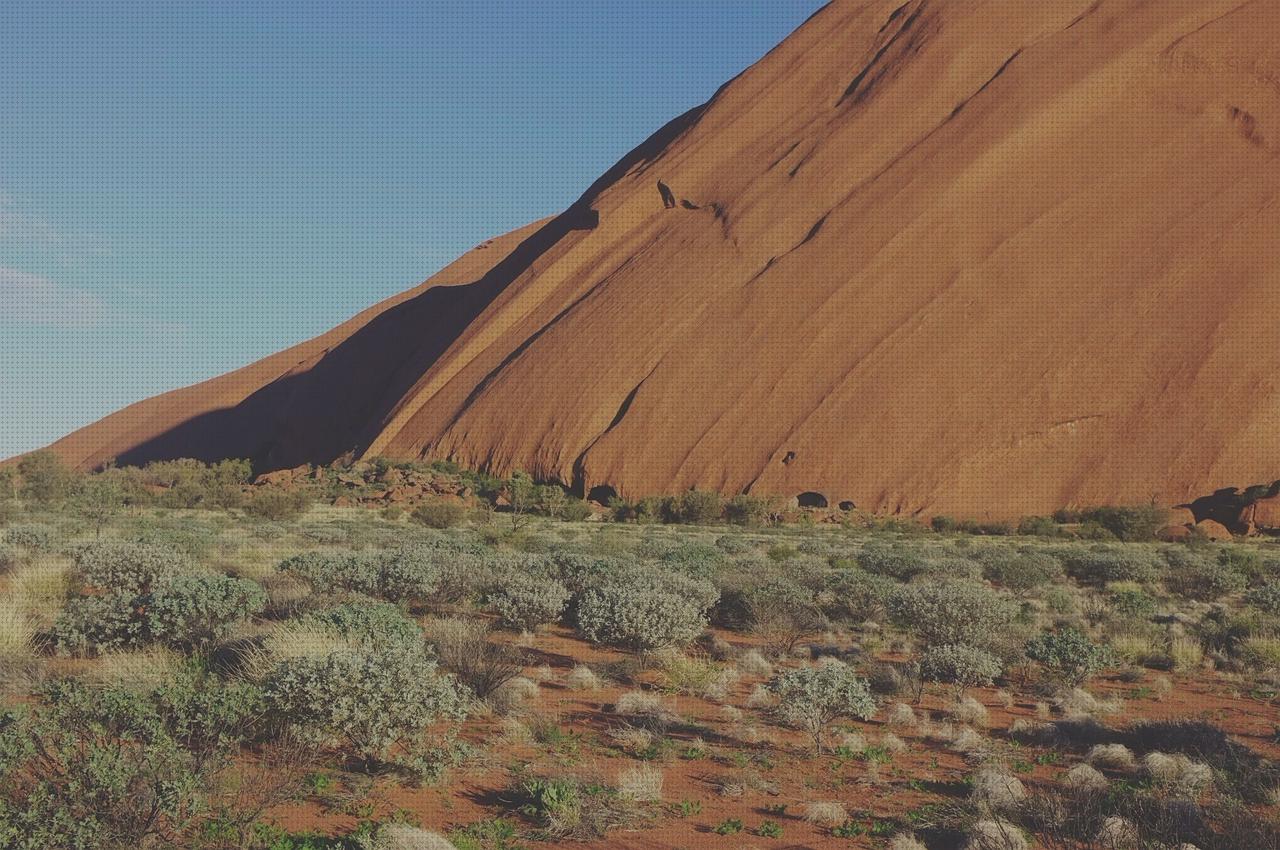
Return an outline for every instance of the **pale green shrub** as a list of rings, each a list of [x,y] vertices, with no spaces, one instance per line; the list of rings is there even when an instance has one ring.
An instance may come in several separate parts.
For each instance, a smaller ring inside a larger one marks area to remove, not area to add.
[[[853,717],[868,721],[876,712],[876,703],[866,682],[851,668],[839,661],[829,660],[816,666],[796,669],[779,674],[770,683],[769,687],[778,700],[776,711],[779,717],[786,722],[806,730],[813,739],[815,751],[821,752],[824,728],[839,717]]]
[[[505,627],[523,631],[532,631],[540,626],[557,621],[563,612],[570,596],[568,589],[561,583],[553,579],[518,574],[509,577],[504,584],[489,595],[489,606],[499,617],[500,624]]]

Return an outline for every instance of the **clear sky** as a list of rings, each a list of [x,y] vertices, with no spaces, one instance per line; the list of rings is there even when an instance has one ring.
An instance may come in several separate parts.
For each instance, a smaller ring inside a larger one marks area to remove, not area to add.
[[[606,168],[672,117],[709,97],[719,85],[756,60],[823,4],[817,0],[419,0],[415,2],[92,2],[88,0],[3,0],[0,4],[0,458],[37,447],[130,402],[226,371],[323,331],[378,300],[416,284],[476,243],[566,207]]]

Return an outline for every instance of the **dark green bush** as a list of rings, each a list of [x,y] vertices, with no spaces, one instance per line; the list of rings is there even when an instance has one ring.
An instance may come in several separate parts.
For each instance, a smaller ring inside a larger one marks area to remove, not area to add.
[[[1094,548],[1075,547],[1058,549],[1053,552],[1062,560],[1069,575],[1085,584],[1100,585],[1112,582],[1129,581],[1147,583],[1158,579],[1165,566],[1165,562],[1156,552],[1130,547],[1111,547],[1099,546]]]
[[[306,511],[311,503],[311,494],[304,489],[288,490],[273,486],[260,486],[255,488],[243,505],[245,511],[251,515],[273,521],[282,521],[296,518]]]
[[[8,527],[3,538],[5,543],[32,551],[42,552],[53,551],[57,538],[57,533],[52,527],[39,523],[26,523]]]
[[[1153,505],[1098,507],[1087,509],[1081,513],[1081,521],[1095,523],[1104,528],[1118,539],[1125,542],[1154,540],[1158,531],[1167,524],[1168,513],[1166,509]]]
[[[415,508],[411,515],[414,520],[430,528],[439,529],[451,528],[460,524],[465,519],[466,511],[465,507],[459,502],[437,498],[428,500],[423,502]]]
[[[1165,553],[1169,566],[1164,578],[1164,583],[1169,590],[1185,598],[1207,602],[1217,600],[1223,596],[1243,591],[1249,582],[1245,573],[1237,569],[1233,561],[1229,560],[1225,563],[1210,554],[1186,550],[1173,549]]]
[[[664,522],[680,524],[707,524],[719,521],[722,517],[723,507],[721,496],[717,492],[692,489],[675,496],[666,497],[662,502],[661,517]]]
[[[96,688],[72,681],[55,683],[41,694],[43,703],[27,712],[0,714],[0,846],[17,850],[131,850],[155,845],[160,839],[180,835],[202,809],[201,799],[211,771],[221,766],[256,723],[262,706],[257,691],[247,686],[226,686],[196,671],[186,671],[177,680],[146,694],[116,687]]]

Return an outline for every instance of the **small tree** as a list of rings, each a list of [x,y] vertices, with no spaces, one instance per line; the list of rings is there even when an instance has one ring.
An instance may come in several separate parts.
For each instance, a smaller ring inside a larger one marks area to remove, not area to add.
[[[876,703],[867,682],[856,674],[852,668],[839,661],[829,660],[817,666],[787,671],[775,677],[768,686],[779,699],[777,714],[784,721],[807,731],[812,738],[815,752],[821,753],[825,727],[839,717],[853,717],[863,720],[871,719],[876,710]]]
[[[100,537],[102,529],[122,508],[124,500],[123,491],[116,479],[105,475],[95,475],[86,478],[77,489],[73,499],[74,511],[95,527],[95,536]]]
[[[1079,686],[1106,667],[1112,660],[1112,653],[1107,647],[1096,644],[1085,634],[1073,628],[1066,628],[1058,632],[1039,635],[1027,643],[1026,652],[1028,657],[1042,664],[1055,677],[1072,687]]]
[[[512,531],[519,531],[528,521],[530,513],[537,503],[538,489],[529,475],[522,471],[515,471],[511,476],[504,489],[510,508]]]
[[[39,451],[24,456],[18,463],[18,473],[22,480],[22,496],[42,504],[46,504],[61,500],[68,495],[74,476],[57,455],[49,451]]]
[[[561,517],[568,503],[568,496],[563,488],[553,484],[539,488],[539,500],[540,509],[548,516],[554,519]]]

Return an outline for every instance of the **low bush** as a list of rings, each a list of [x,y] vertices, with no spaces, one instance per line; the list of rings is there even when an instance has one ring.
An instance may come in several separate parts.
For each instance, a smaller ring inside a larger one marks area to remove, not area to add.
[[[487,624],[481,621],[457,618],[434,621],[428,629],[428,637],[443,667],[455,676],[481,700],[489,699],[505,685],[520,676],[524,667],[521,653],[512,645],[491,641]]]
[[[299,576],[309,582],[316,591],[324,593],[345,590],[370,595],[379,595],[381,564],[377,557],[353,552],[328,552],[310,551],[285,559],[276,567],[279,571]]]
[[[130,604],[143,610],[144,632],[148,640],[175,646],[201,648],[226,636],[236,624],[261,611],[267,603],[266,594],[256,582],[217,574],[179,576],[162,585],[146,597],[136,599]]]
[[[664,522],[683,524],[707,524],[720,521],[723,510],[723,505],[720,495],[713,491],[702,491],[691,489],[680,494],[664,498],[661,504],[661,517]]]
[[[271,486],[256,487],[243,505],[245,511],[253,516],[272,521],[282,521],[297,518],[309,508],[311,503],[311,494],[305,490],[286,490]]]
[[[522,631],[532,631],[540,626],[555,622],[559,619],[564,610],[570,595],[568,589],[561,583],[553,579],[518,574],[510,577],[498,588],[489,595],[489,606],[499,617],[499,621],[504,627]]]
[[[980,584],[945,582],[905,586],[897,589],[889,599],[889,610],[895,621],[904,628],[915,631],[928,646],[957,645],[989,649],[1013,621],[1017,612],[1005,597]]]
[[[266,604],[266,594],[255,582],[213,574],[176,576],[145,594],[118,590],[105,595],[76,597],[54,621],[50,634],[55,648],[61,654],[82,654],[140,647],[155,642],[190,648],[203,647],[225,636],[236,624],[261,610]]]
[[[98,542],[77,549],[73,554],[77,570],[87,584],[100,590],[111,592],[146,593],[154,586],[192,569],[192,563],[186,555],[170,547],[144,543],[122,542]]]
[[[421,644],[423,637],[422,629],[416,622],[405,616],[399,608],[389,603],[366,600],[340,604],[326,609],[309,613],[295,621],[301,625],[313,624],[318,628],[331,630],[353,644],[367,647],[372,650],[388,646],[415,646]]]
[[[445,529],[454,527],[462,523],[466,515],[466,508],[459,502],[442,499],[431,499],[421,503],[412,513],[412,519],[430,528],[439,529]]]
[[[56,544],[57,538],[57,533],[52,527],[39,523],[26,523],[11,526],[6,530],[3,541],[8,544],[21,547],[30,551],[41,552],[52,551]]]
[[[1165,566],[1165,562],[1158,553],[1147,549],[1132,547],[1096,546],[1091,548],[1077,547],[1059,549],[1054,552],[1063,562],[1069,575],[1085,584],[1098,585],[1126,581],[1148,583],[1158,579]]]
[[[23,554],[19,547],[11,543],[0,543],[0,574],[9,572],[17,568],[24,560]]]
[[[619,645],[643,652],[667,646],[683,646],[695,639],[708,625],[707,613],[718,597],[718,593],[711,584],[659,571],[635,570],[586,590],[578,601],[576,613],[577,627],[584,637],[594,642]]]
[[[966,688],[993,685],[1003,672],[1003,666],[999,658],[984,650],[972,646],[956,645],[940,645],[927,648],[920,658],[920,674],[925,680],[952,684],[960,688]]]
[[[394,745],[414,747],[427,726],[443,718],[462,718],[465,714],[463,697],[454,680],[437,672],[436,663],[415,647],[382,647],[375,651],[338,651],[319,658],[300,657],[286,660],[274,671],[264,690],[274,718],[310,739],[327,744],[337,743],[364,760],[367,766],[384,761]]]
[[[74,681],[58,682],[41,692],[42,704],[28,711],[0,715],[0,846],[22,850],[58,848],[123,850],[151,846],[179,834],[202,810],[202,798],[211,771],[222,766],[260,716],[261,696],[248,686],[226,686],[205,675],[189,671],[176,681],[146,693],[115,687],[93,687]]]
[[[1155,505],[1138,505],[1090,508],[1080,513],[1080,521],[1087,523],[1095,523],[1104,528],[1119,540],[1129,542],[1154,540],[1157,533],[1167,524],[1168,510]]]
[[[1280,616],[1280,582],[1271,582],[1249,591],[1246,596],[1246,601],[1263,613],[1273,616]]]
[[[1243,591],[1248,583],[1248,576],[1229,562],[1224,564],[1209,555],[1182,549],[1172,549],[1164,554],[1169,566],[1164,576],[1164,584],[1171,591],[1185,598],[1205,602],[1215,601],[1223,596]]]
[[[992,547],[973,554],[974,559],[982,564],[983,577],[1016,592],[1024,592],[1044,586],[1061,576],[1063,571],[1061,562],[1049,553],[1030,550],[1024,551]]]

